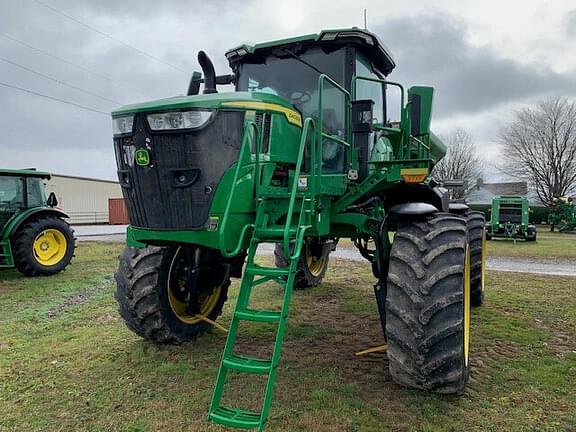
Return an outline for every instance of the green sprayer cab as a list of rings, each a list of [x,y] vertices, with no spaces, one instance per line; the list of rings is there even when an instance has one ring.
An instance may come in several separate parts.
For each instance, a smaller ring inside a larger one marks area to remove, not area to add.
[[[50,174],[32,169],[22,170],[0,169],[0,269],[7,269],[15,267],[24,274],[28,276],[50,275],[60,272],[68,265],[73,256],[75,248],[75,240],[73,231],[64,219],[69,217],[64,212],[56,208],[57,202],[53,193],[47,200],[45,195],[44,180],[50,179]]]
[[[193,339],[216,326],[232,278],[242,278],[209,412],[211,421],[233,427],[265,429],[293,290],[320,284],[339,238],[349,238],[369,262],[377,282],[374,289],[387,346],[391,376],[402,385],[444,393],[461,393],[467,381],[470,306],[483,303],[483,216],[462,206],[450,213],[447,194],[427,177],[434,166],[446,153],[445,145],[430,131],[433,91],[431,87],[405,87],[386,78],[395,67],[393,58],[375,34],[354,28],[324,31],[306,36],[253,45],[242,45],[226,53],[232,73],[218,76],[204,51],[198,57],[203,73],[193,72],[187,95],[123,107],[112,113],[118,173],[130,217],[127,248],[120,259],[117,296],[121,314],[132,331],[157,343],[180,343]],[[266,375],[260,411],[222,405],[221,397],[229,372]],[[234,346],[242,323],[274,327],[276,339],[269,358],[256,358]],[[282,286],[278,307],[262,310],[251,305],[252,289],[268,289],[268,283]],[[275,266],[265,266],[255,260],[257,247],[269,242],[274,249]],[[234,84],[235,92],[217,92],[217,85]],[[389,231],[395,231],[395,241],[389,241]]]
[[[529,213],[530,211],[528,199],[520,196],[500,196],[494,198],[492,202],[490,223],[486,227],[488,239],[496,238],[521,239],[528,241],[536,241],[536,227],[529,224]]]
[[[569,197],[562,197],[560,198],[554,198],[550,209],[548,221],[553,232],[555,228],[560,232],[564,232],[576,230],[576,206],[574,203],[573,198]]]

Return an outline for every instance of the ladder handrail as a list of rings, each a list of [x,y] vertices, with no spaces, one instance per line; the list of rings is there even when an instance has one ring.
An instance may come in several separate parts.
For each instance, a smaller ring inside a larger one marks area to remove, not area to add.
[[[301,171],[308,134],[311,128],[316,133],[316,127],[313,118],[306,118],[303,126],[298,154],[298,158],[294,172],[294,176],[284,230],[283,243],[285,256],[295,259],[291,255],[289,249],[289,230],[292,223],[292,219],[296,197],[298,189],[298,181]],[[315,167],[316,163],[316,136],[314,132],[312,136],[311,166]],[[302,216],[304,208],[302,204],[298,227],[299,231],[296,241],[302,241],[305,229],[301,229]],[[296,247],[295,255],[299,256],[300,252],[300,249]],[[303,205],[306,199],[304,195],[303,200]]]
[[[223,257],[232,257],[237,255],[240,251],[244,242],[245,235],[249,229],[254,229],[255,224],[247,224],[242,228],[237,245],[231,252],[228,251],[225,242],[225,234],[231,206],[234,199],[237,184],[241,169],[245,166],[242,162],[247,148],[250,149],[252,142],[250,131],[253,129],[255,146],[255,192],[257,198],[259,189],[258,185],[260,176],[259,173],[260,162],[258,133],[259,133],[258,127],[255,122],[251,121],[246,124],[244,128],[243,138],[240,150],[231,190],[229,196],[219,229],[219,248]]]

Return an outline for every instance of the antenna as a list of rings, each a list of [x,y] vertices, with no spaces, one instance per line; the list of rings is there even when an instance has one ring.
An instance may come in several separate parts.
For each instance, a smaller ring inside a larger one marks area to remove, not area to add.
[[[364,8],[364,30],[367,30],[367,10],[368,9]]]

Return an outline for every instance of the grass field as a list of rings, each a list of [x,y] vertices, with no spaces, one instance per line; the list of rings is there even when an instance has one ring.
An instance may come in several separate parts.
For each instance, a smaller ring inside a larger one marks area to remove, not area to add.
[[[567,233],[549,232],[547,226],[538,227],[537,242],[528,242],[521,240],[516,241],[505,239],[495,239],[487,242],[489,255],[494,256],[502,256],[518,258],[525,258],[553,260],[557,259],[564,260],[576,260],[576,233]],[[338,244],[338,247],[349,248],[355,248],[351,241],[347,239],[341,239]],[[393,234],[389,235],[392,239]]]
[[[536,242],[528,242],[521,240],[516,241],[504,239],[494,239],[488,242],[488,253],[493,256],[523,257],[530,258],[557,259],[571,259],[576,260],[576,234],[552,232],[546,231],[547,227],[543,227],[538,229]]]
[[[474,311],[470,385],[463,397],[444,397],[400,388],[390,380],[385,353],[354,357],[354,352],[383,343],[372,291],[373,280],[366,264],[334,261],[324,283],[316,289],[295,293],[270,422],[269,431],[576,431],[576,279],[489,272],[486,305]],[[0,431],[222,431],[205,420],[225,335],[218,331],[185,346],[157,348],[130,333],[117,316],[112,275],[121,245],[82,243],[73,264],[65,273],[49,278],[27,279],[10,270],[0,275]],[[273,332],[255,325],[244,328],[243,349],[259,353],[264,352]],[[259,384],[243,376],[235,379],[236,389],[225,396],[230,400],[248,405]],[[276,302],[281,292],[276,287],[264,287],[255,294],[256,304]],[[238,284],[233,284],[221,323],[229,322]]]

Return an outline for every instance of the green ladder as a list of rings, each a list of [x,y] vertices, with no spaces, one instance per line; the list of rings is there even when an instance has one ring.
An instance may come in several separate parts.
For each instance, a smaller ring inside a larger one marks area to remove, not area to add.
[[[301,201],[300,216],[297,225],[291,225],[292,218],[288,217],[285,225],[268,225],[269,217],[265,210],[267,198],[279,199],[280,195],[260,196],[255,226],[249,247],[247,262],[240,287],[237,303],[230,327],[217,378],[208,418],[216,423],[235,428],[264,430],[267,423],[287,320],[297,266],[305,232],[310,226],[303,223],[310,221],[312,200],[303,194],[298,194]],[[227,375],[230,370],[237,372],[264,375],[268,375],[260,412],[222,406],[220,405]],[[277,323],[277,330],[271,359],[262,359],[235,354],[234,349],[239,325],[242,320],[263,323]],[[281,285],[284,289],[281,311],[254,310],[249,308],[250,299],[252,288],[268,281],[273,281]],[[254,260],[259,243],[284,243],[286,257],[290,257],[289,266],[285,268],[274,268],[259,266]],[[291,193],[287,193],[283,198],[290,198]],[[292,254],[289,248],[293,245]]]
[[[9,268],[13,267],[14,265],[13,257],[11,249],[10,240],[6,239],[7,240],[0,240],[0,268],[8,267]]]

